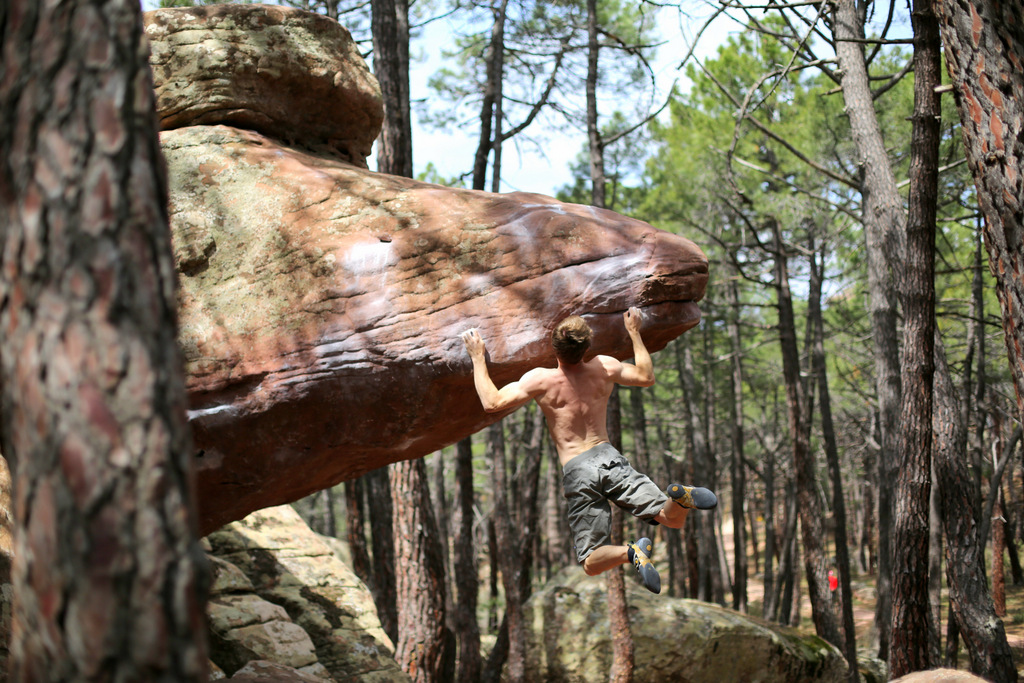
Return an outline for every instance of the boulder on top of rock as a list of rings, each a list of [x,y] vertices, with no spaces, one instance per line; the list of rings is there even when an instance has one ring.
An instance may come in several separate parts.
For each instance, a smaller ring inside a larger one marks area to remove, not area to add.
[[[328,150],[343,160],[364,167],[384,118],[380,89],[347,30],[329,17],[296,9],[268,5],[220,4],[200,7],[157,9],[144,14],[145,29],[151,44],[151,58],[161,129],[166,130],[196,124],[226,124],[257,131],[288,143],[314,149]]]
[[[170,187],[170,215],[181,285],[180,318],[195,445],[201,531],[207,533],[254,510],[291,501],[396,461],[419,457],[453,443],[502,417],[485,414],[473,389],[471,365],[459,335],[471,326],[479,328],[487,343],[495,381],[510,382],[531,367],[554,362],[548,339],[551,328],[567,314],[585,314],[595,329],[594,351],[625,358],[633,351],[620,316],[630,305],[644,308],[643,339],[654,352],[696,323],[708,275],[706,257],[692,242],[612,212],[562,203],[534,193],[505,195],[446,188],[360,169],[380,124],[379,96],[372,78],[341,26],[322,16],[275,6],[217,6],[146,13]]]

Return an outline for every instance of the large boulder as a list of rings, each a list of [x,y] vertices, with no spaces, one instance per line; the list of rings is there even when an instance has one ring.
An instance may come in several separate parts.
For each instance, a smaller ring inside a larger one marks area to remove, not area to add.
[[[264,506],[284,503],[398,460],[423,456],[482,428],[498,418],[484,413],[473,388],[471,365],[458,334],[477,326],[486,338],[495,381],[509,382],[534,365],[555,363],[547,337],[557,321],[569,313],[584,312],[596,330],[595,351],[627,358],[632,349],[620,316],[629,305],[644,307],[644,339],[654,351],[697,323],[707,275],[707,260],[693,242],[611,212],[560,203],[539,195],[504,195],[449,189],[365,170],[284,146],[256,133],[223,126],[194,126],[163,133],[162,142],[170,170],[172,219],[181,278],[181,342],[186,355],[193,431],[197,447],[200,512],[205,532]]]
[[[635,655],[635,683],[659,683],[663,681],[685,681],[689,683],[719,683],[738,680],[746,683],[841,682],[847,679],[847,665],[841,652],[824,640],[707,603],[652,594],[628,580],[627,588]],[[529,633],[527,669],[532,680],[550,683],[602,683],[608,680],[612,653],[605,578],[587,576],[578,568],[568,568],[532,597],[525,606]]]
[[[381,627],[372,596],[359,579],[305,523],[290,506],[281,506],[261,510],[208,535],[216,575],[209,613],[213,637],[212,659],[229,674],[235,674],[254,660],[266,660],[295,669],[301,673],[330,680],[369,683],[389,683],[409,680],[393,657],[393,645]]]
[[[364,167],[384,118],[380,87],[368,69],[348,31],[337,22],[319,14],[279,6],[231,4],[156,10],[145,13],[145,29],[152,45],[151,58],[161,128],[165,130],[198,124],[227,124],[258,131],[293,144],[330,151],[339,158]]]
[[[207,533],[254,510],[284,503],[399,460],[420,457],[474,433],[502,416],[484,414],[474,390],[470,362],[458,334],[477,326],[488,343],[492,374],[499,384],[515,379],[532,366],[554,364],[548,338],[553,325],[570,313],[584,313],[596,331],[594,351],[626,359],[633,351],[620,316],[630,305],[644,308],[644,339],[654,352],[697,323],[708,272],[706,256],[690,241],[612,212],[558,202],[535,193],[503,195],[448,188],[370,172],[331,155],[286,145],[273,130],[231,119],[235,125],[191,125],[162,132],[161,142],[169,167],[171,221],[181,285],[180,319],[197,459],[197,479],[202,533]],[[200,32],[211,17],[229,16],[261,26],[260,12],[274,17],[280,8],[179,10],[172,20],[147,18],[155,56],[172,52],[154,26],[172,24],[185,36],[192,21]],[[192,78],[178,59],[166,58],[155,72],[158,86]],[[292,47],[283,40],[260,43],[260,61]],[[224,81],[237,77],[230,64],[217,72]],[[240,30],[231,40],[245,41],[247,33]]]

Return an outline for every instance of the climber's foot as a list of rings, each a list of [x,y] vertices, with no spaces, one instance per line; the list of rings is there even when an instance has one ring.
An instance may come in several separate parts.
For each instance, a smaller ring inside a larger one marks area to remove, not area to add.
[[[706,510],[715,508],[718,502],[715,494],[707,488],[699,487],[686,486],[679,484],[671,484],[665,492],[671,499],[684,508]]]
[[[627,556],[634,566],[645,588],[654,593],[660,593],[661,586],[660,575],[650,559],[653,552],[653,545],[651,540],[645,537],[627,546]]]

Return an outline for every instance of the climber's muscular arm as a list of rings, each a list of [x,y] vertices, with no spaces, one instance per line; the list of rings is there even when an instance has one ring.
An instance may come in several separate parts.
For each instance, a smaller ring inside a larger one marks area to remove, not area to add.
[[[516,408],[528,402],[541,392],[540,383],[541,368],[535,369],[528,372],[519,380],[506,385],[499,389],[490,378],[486,363],[486,355],[484,342],[478,331],[474,328],[464,332],[461,336],[465,344],[473,363],[474,385],[486,412],[498,412],[511,408]]]
[[[641,313],[637,307],[631,307],[625,313],[623,317],[626,330],[632,342],[634,363],[611,363],[612,380],[621,385],[646,387],[655,384],[655,378],[652,359],[640,335]]]

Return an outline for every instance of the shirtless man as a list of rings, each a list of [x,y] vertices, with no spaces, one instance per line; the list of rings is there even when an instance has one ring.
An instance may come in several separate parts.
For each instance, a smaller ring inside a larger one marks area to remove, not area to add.
[[[635,306],[624,314],[625,328],[633,343],[634,364],[623,363],[610,356],[599,355],[587,361],[582,360],[591,343],[592,331],[580,316],[572,316],[558,324],[551,336],[558,363],[557,368],[534,368],[517,380],[499,389],[487,373],[485,343],[475,328],[461,334],[473,362],[475,387],[486,412],[498,412],[536,400],[544,415],[561,463],[570,524],[579,561],[591,577],[631,561],[645,586],[654,593],[660,592],[660,576],[650,559],[653,543],[645,537],[627,545],[610,545],[611,501],[641,519],[672,528],[681,528],[691,508],[708,509],[717,506],[717,498],[709,489],[672,484],[664,493],[645,475],[634,470],[627,460],[609,443],[606,422],[607,406],[614,384],[649,387],[655,383],[653,363],[640,335],[641,313]]]

